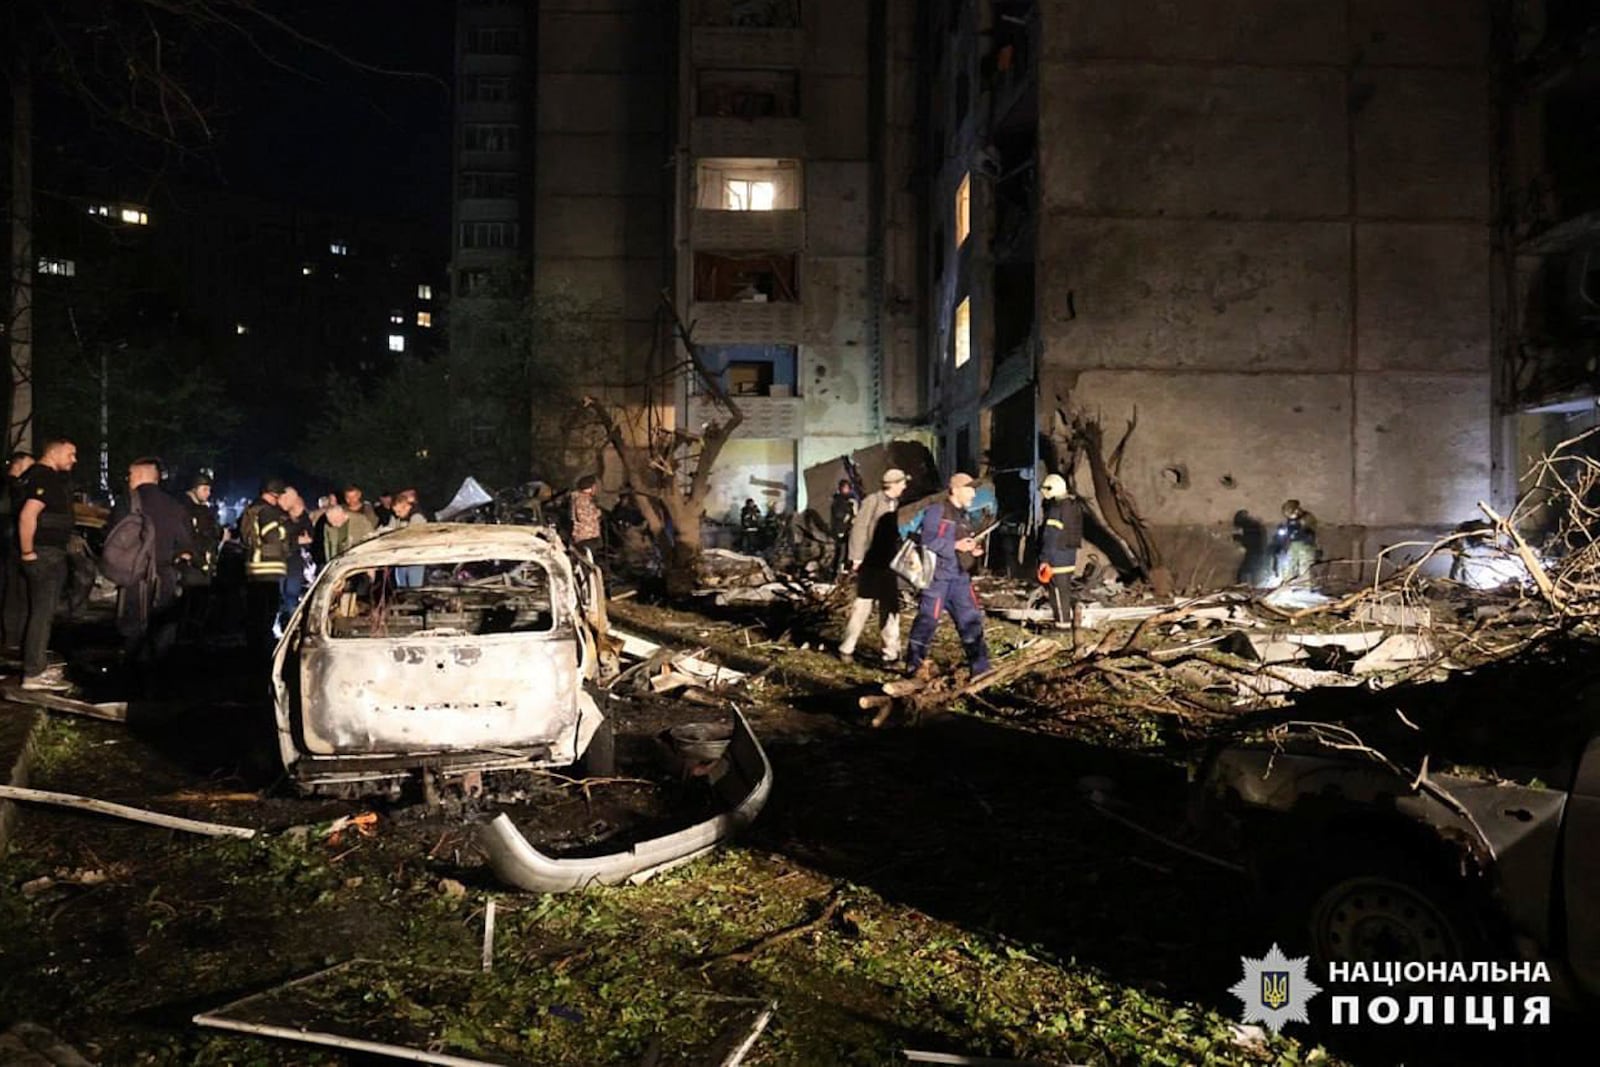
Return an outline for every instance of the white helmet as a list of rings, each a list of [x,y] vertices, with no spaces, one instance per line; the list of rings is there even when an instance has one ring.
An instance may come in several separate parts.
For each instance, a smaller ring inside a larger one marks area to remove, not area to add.
[[[1050,500],[1064,499],[1067,495],[1067,486],[1063,477],[1058,474],[1050,474],[1043,481],[1041,487],[1041,494],[1044,499]]]

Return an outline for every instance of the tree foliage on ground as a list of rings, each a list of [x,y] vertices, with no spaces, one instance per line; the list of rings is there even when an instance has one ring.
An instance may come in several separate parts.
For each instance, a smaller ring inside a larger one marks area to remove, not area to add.
[[[580,399],[571,390],[584,369],[575,362],[597,342],[591,306],[568,291],[526,296],[520,277],[499,278],[490,296],[454,302],[447,315],[448,351],[405,354],[380,378],[365,381],[340,374],[331,375],[323,392],[324,408],[296,459],[302,468],[332,485],[353,481],[371,494],[404,487],[417,487],[427,509],[445,505],[465,477],[471,476],[493,491],[538,478],[565,486],[572,472],[534,453],[533,441],[564,433],[562,426],[583,419]]]

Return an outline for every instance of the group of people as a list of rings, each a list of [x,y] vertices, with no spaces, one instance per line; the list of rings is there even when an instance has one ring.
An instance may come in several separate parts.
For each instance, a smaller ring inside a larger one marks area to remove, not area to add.
[[[991,669],[983,625],[983,610],[972,580],[985,552],[984,538],[973,527],[969,512],[976,495],[976,480],[967,473],[951,475],[945,498],[924,510],[914,535],[921,549],[932,554],[934,562],[932,577],[919,593],[916,615],[910,631],[903,668],[914,676],[926,676],[931,669],[928,653],[943,614],[949,613],[974,676]],[[848,510],[849,528],[838,543],[848,571],[855,581],[855,597],[838,651],[844,661],[853,661],[863,630],[876,611],[884,666],[902,667],[900,634],[901,580],[893,565],[902,548],[900,502],[909,480],[904,470],[886,470],[879,488]],[[1050,475],[1041,486],[1044,516],[1040,544],[1039,580],[1047,587],[1057,626],[1071,627],[1075,613],[1071,584],[1082,539],[1082,512],[1060,475]],[[842,481],[834,500],[833,515],[836,538],[846,512],[839,499],[849,494],[850,482]]]

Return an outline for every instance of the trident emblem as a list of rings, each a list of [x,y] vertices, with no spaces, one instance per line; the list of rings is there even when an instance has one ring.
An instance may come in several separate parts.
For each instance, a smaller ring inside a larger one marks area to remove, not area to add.
[[[1290,976],[1287,971],[1263,971],[1260,976],[1261,984],[1261,1001],[1269,1009],[1279,1009],[1289,1002]]]

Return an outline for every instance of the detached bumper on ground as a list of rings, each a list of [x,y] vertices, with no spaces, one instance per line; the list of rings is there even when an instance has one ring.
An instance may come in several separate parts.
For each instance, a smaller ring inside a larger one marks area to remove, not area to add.
[[[596,856],[559,859],[545,855],[530,845],[505,813],[480,828],[480,838],[488,854],[491,868],[502,881],[530,892],[557,893],[598,885],[639,884],[658,873],[703,855],[754,820],[763,807],[771,790],[772,774],[770,763],[744,716],[735,709],[735,732],[725,755],[710,774],[711,786],[728,808],[712,818],[667,835],[637,843],[625,851]]]

